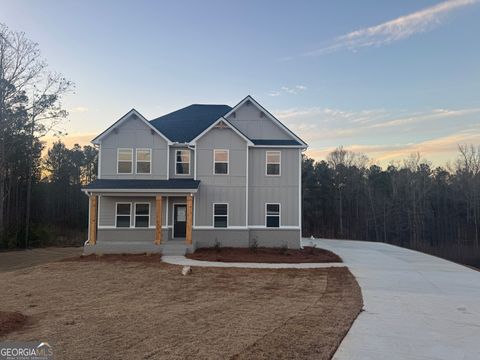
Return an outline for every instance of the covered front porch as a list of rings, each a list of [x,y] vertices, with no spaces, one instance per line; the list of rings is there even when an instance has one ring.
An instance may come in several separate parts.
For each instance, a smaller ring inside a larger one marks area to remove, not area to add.
[[[162,252],[175,245],[182,245],[179,249],[192,251],[192,238],[194,198],[198,187],[198,181],[174,179],[153,181],[145,180],[109,180],[90,184],[84,191],[89,197],[89,221],[88,238],[83,249],[85,254],[96,253],[155,253]],[[116,188],[111,187],[116,184]]]

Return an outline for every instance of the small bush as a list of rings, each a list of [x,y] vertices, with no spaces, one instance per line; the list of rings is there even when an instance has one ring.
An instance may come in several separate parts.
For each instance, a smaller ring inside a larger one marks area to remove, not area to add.
[[[221,250],[221,244],[216,237],[215,240],[213,248],[214,248],[216,252],[220,252]]]
[[[287,243],[283,243],[281,247],[279,248],[279,252],[281,255],[285,255],[286,254],[288,250],[288,246]]]
[[[251,241],[249,245],[249,249],[253,252],[257,252],[258,246],[259,246],[257,237],[254,237]]]

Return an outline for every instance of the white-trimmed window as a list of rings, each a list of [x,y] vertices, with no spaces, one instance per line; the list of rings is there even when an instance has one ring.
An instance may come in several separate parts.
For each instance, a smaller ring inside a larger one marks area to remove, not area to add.
[[[228,204],[226,203],[214,203],[213,206],[213,219],[214,227],[217,228],[227,228],[228,226]]]
[[[117,173],[120,174],[132,174],[133,170],[133,149],[129,148],[118,148],[117,153]]]
[[[280,227],[280,204],[278,203],[266,203],[265,206],[265,219],[266,227]]]
[[[121,228],[128,228],[130,227],[131,213],[131,203],[116,203],[116,227]]]
[[[214,174],[227,175],[228,175],[229,171],[229,150],[221,149],[215,149],[214,152]]]
[[[266,175],[269,176],[279,176],[281,173],[281,152],[279,151],[266,151]]]
[[[176,150],[176,154],[175,173],[177,175],[190,175],[190,150],[184,149],[180,150]]]
[[[136,149],[136,173],[139,174],[150,174],[151,172],[151,149]]]
[[[140,227],[147,228],[149,227],[150,211],[150,203],[135,203],[135,227]]]

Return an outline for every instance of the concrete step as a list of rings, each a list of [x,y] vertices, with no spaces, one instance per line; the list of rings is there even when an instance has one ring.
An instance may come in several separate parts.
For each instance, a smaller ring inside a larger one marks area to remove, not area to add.
[[[164,243],[163,242],[161,253],[162,251],[162,255],[171,256],[181,256],[185,255],[187,251],[187,247],[184,241],[168,241]]]

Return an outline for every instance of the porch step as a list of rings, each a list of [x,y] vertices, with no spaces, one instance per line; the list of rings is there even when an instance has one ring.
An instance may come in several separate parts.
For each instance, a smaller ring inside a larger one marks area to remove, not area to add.
[[[168,241],[164,243],[163,242],[161,253],[162,251],[162,255],[171,256],[181,256],[185,255],[187,251],[187,247],[184,241]]]

